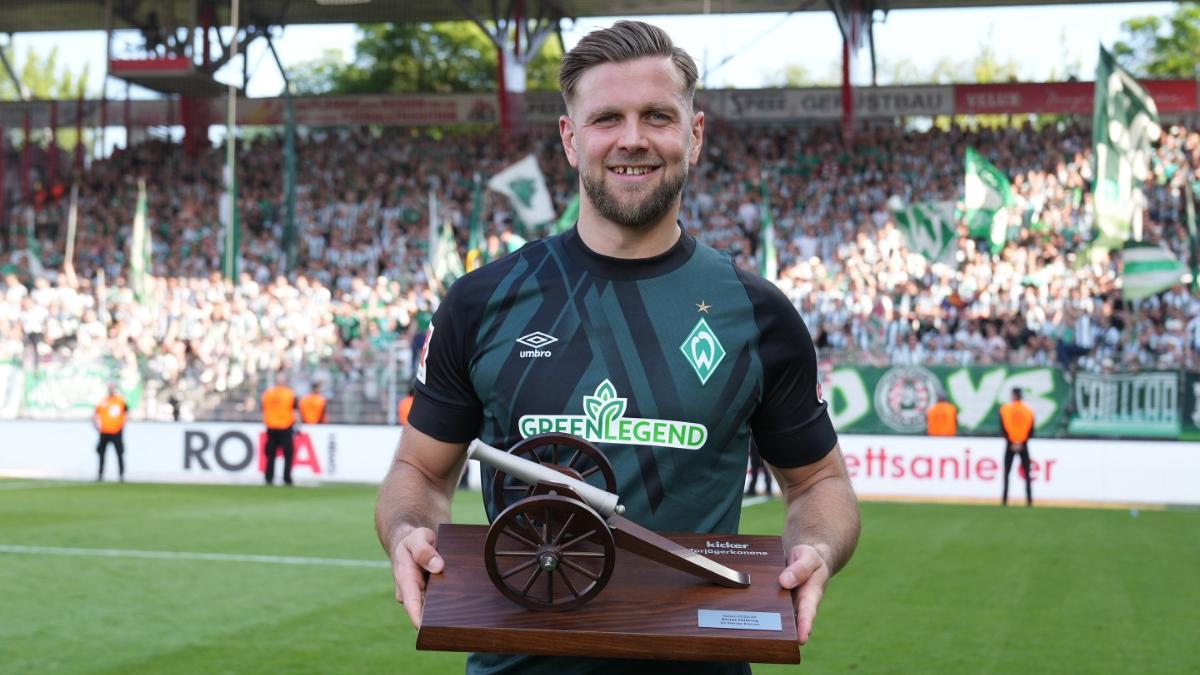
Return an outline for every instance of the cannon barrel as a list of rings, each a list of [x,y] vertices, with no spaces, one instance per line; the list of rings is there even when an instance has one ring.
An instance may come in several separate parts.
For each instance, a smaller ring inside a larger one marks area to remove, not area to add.
[[[467,456],[522,480],[531,485],[535,485],[540,482],[557,483],[570,487],[593,509],[605,518],[624,512],[624,507],[618,504],[618,496],[541,464],[517,456],[491,446],[478,439],[474,439],[467,449]]]

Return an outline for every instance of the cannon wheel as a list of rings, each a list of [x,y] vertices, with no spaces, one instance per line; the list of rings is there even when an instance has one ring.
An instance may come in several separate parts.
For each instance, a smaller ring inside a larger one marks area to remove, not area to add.
[[[519,501],[499,515],[490,527],[485,541],[484,560],[489,575],[498,590],[512,601],[530,610],[554,612],[575,609],[596,596],[608,582],[613,572],[616,555],[615,541],[605,521],[591,508],[579,501],[558,495],[539,495]]]
[[[545,465],[571,477],[582,480],[611,493],[617,493],[618,488],[612,466],[606,456],[596,447],[583,439],[570,435],[558,433],[547,433],[529,437],[513,446],[508,452],[519,457]],[[500,513],[518,501],[534,495],[535,487],[498,469],[493,478],[491,495],[492,513]]]

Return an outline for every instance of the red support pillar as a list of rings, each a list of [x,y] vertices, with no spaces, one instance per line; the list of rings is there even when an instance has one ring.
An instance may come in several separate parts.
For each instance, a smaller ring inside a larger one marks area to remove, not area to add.
[[[48,154],[48,179],[47,184],[43,187],[49,192],[58,182],[58,150],[57,139],[58,117],[58,101],[53,99],[50,103],[50,124],[49,128],[50,136],[49,142],[47,150]]]

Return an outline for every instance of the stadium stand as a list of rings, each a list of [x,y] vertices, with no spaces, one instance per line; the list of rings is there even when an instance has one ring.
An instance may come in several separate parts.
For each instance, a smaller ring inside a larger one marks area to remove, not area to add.
[[[330,393],[330,421],[385,422],[395,384],[409,381],[408,339],[419,308],[437,303],[425,280],[428,188],[440,194],[465,249],[474,175],[491,176],[513,159],[492,136],[342,128],[307,130],[298,146],[298,274],[283,276],[281,139],[262,135],[239,146],[243,264],[236,284],[220,279],[219,201],[223,150],[215,147],[190,161],[178,145],[153,139],[94,162],[79,176],[80,201],[74,275],[29,279],[23,226],[32,210],[45,269],[61,270],[68,204],[39,187],[46,154],[35,157],[35,192],[8,210],[10,246],[0,302],[0,362],[86,364],[101,361],[140,376],[146,384],[145,402],[134,416],[170,419],[169,397],[181,399],[185,419],[254,419],[256,396],[274,369],[290,369],[298,386],[319,378]],[[730,252],[738,265],[755,270],[761,175],[771,177],[771,206],[779,234],[780,286],[802,312],[823,357],[865,364],[1050,364],[1093,371],[1200,368],[1200,296],[1181,285],[1143,301],[1134,312],[1116,293],[1117,264],[1114,258],[1085,259],[1085,246],[1094,233],[1090,191],[1090,129],[1069,123],[1035,127],[914,131],[885,126],[863,129],[849,148],[835,126],[733,126],[710,119],[705,153],[685,192],[685,225],[704,241]],[[957,271],[910,254],[886,207],[892,194],[909,201],[956,199],[961,191],[963,155],[972,146],[1010,175],[1016,199],[1007,246],[994,256],[983,242],[961,236]],[[1163,244],[1189,261],[1183,190],[1200,188],[1200,134],[1175,125],[1164,130],[1148,185],[1146,241]],[[147,303],[136,302],[124,276],[138,177],[147,181],[154,275]],[[559,209],[575,194],[575,178],[553,133],[515,138],[514,147],[534,148]],[[493,234],[511,227],[511,215],[502,196],[486,192],[485,220]],[[19,160],[20,150],[9,148],[9,167]]]

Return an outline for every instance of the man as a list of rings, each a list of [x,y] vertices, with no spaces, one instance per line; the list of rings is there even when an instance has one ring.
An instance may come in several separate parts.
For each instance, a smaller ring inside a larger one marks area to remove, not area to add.
[[[1004,472],[1002,505],[1006,506],[1008,499],[1009,477],[1015,454],[1020,456],[1020,464],[1026,484],[1027,508],[1032,506],[1031,476],[1030,472],[1031,462],[1028,450],[1028,440],[1033,434],[1035,420],[1033,412],[1022,400],[1022,392],[1020,388],[1013,388],[1011,401],[1001,406],[1000,411],[1002,430],[1006,440],[1006,446],[1004,460]]]
[[[284,461],[283,481],[285,485],[292,486],[292,469],[294,457],[294,447],[293,440],[297,403],[295,392],[287,384],[287,376],[281,372],[276,376],[276,384],[265,392],[262,397],[263,418],[266,429],[265,455],[266,459],[264,478],[266,485],[273,485],[276,452],[282,450]]]
[[[300,399],[299,406],[301,421],[306,424],[322,424],[327,422],[327,400],[321,393],[321,383],[317,381],[312,383],[311,392]]]
[[[946,394],[942,393],[938,395],[938,401],[927,410],[927,433],[931,436],[946,436],[951,437],[957,435],[957,409],[955,405],[950,403]]]
[[[381,487],[375,522],[382,543],[392,560],[397,596],[414,624],[420,623],[426,574],[444,571],[434,532],[449,519],[449,505],[471,438],[505,449],[537,430],[538,421],[563,415],[605,417],[588,436],[612,461],[626,515],[646,527],[664,531],[735,532],[738,526],[751,431],[764,460],[776,467],[788,508],[784,539],[787,561],[777,583],[795,592],[800,644],[810,639],[816,609],[830,577],[850,559],[859,535],[859,511],[816,378],[816,353],[806,327],[787,298],[769,282],[737,270],[728,256],[698,243],[677,223],[682,187],[701,150],[705,116],[692,108],[697,71],[694,61],[661,30],[642,22],[622,22],[587,36],[562,60],[560,82],[568,114],[559,119],[560,138],[569,163],[579,171],[582,197],[576,228],[530,245],[455,282],[433,320],[426,355],[417,366],[415,402],[392,467]],[[743,673],[747,664],[663,662],[471,654],[468,673],[636,672]],[[694,443],[668,448],[620,431],[619,417],[646,419],[665,427],[703,428]],[[491,469],[484,469],[485,501],[489,506]]]
[[[127,401],[117,393],[116,383],[109,383],[107,388],[108,394],[96,407],[94,417],[94,424],[99,432],[99,439],[96,451],[99,457],[99,464],[97,482],[103,481],[106,448],[111,444],[117,459],[119,481],[124,482],[123,431],[127,416]]]

